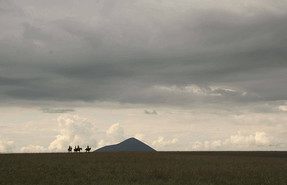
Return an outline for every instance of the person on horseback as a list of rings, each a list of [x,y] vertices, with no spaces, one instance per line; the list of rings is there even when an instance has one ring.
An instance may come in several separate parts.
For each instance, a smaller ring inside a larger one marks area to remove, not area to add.
[[[72,150],[72,148],[69,144],[68,151],[69,152],[73,151]]]
[[[77,147],[77,151],[79,152],[83,149],[79,147],[79,145]]]
[[[85,148],[86,152],[90,152],[91,148],[91,146],[90,148],[88,144],[86,150]]]

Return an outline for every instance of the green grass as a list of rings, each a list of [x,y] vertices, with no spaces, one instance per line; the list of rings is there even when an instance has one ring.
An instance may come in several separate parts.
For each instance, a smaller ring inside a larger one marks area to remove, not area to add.
[[[162,185],[176,184],[215,185],[287,185],[287,152],[117,152],[109,152],[105,153],[58,153],[36,154],[0,154],[0,184],[10,185],[53,184],[81,184],[126,185],[130,184],[149,185],[157,184]]]

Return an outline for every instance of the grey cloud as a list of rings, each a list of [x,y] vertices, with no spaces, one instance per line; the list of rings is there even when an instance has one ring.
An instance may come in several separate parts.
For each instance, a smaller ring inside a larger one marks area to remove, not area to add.
[[[74,112],[74,109],[70,109],[58,108],[42,108],[41,110],[45,113],[65,113]]]
[[[34,27],[28,23],[23,23],[24,30],[23,37],[29,39],[33,39],[46,40],[50,40],[52,39],[50,35],[46,33],[42,30],[40,28]]]
[[[15,1],[7,0],[0,0],[0,14],[3,15],[8,14],[14,16],[18,16],[23,15],[23,12],[20,7],[17,6],[14,2]]]
[[[287,8],[274,3],[272,10],[265,10],[267,2],[262,2],[260,8],[249,7],[248,10],[238,5],[226,8],[224,4],[214,5],[214,8],[203,9],[187,1],[175,2],[168,9],[168,4],[158,2],[142,1],[108,2],[104,1],[94,2],[82,10],[68,3],[66,7],[73,8],[78,13],[71,17],[61,1],[57,8],[63,11],[60,15],[41,14],[45,7],[40,3],[34,3],[36,8],[34,14],[29,14],[24,3],[20,6],[27,12],[22,21],[11,19],[17,23],[22,30],[15,32],[18,37],[12,38],[4,35],[0,42],[0,73],[0,98],[5,99],[36,101],[83,101],[87,102],[100,101],[108,101],[135,104],[162,104],[168,106],[200,106],[230,102],[236,105],[249,102],[264,102],[286,100],[287,96],[286,80],[287,38],[286,14],[281,12]],[[209,95],[197,94],[193,92],[179,91],[194,84]],[[174,86],[178,87],[178,92],[166,90]],[[5,24],[7,20],[0,19],[0,25]],[[168,88],[164,90],[154,88],[159,86]],[[9,28],[4,28],[4,33],[8,35]],[[221,87],[215,90],[209,88],[213,86]],[[228,87],[236,91],[227,91],[225,87]],[[48,8],[53,3],[47,3]],[[211,96],[212,93],[219,96]]]
[[[156,110],[144,110],[144,113],[150,115],[157,115],[158,114]]]
[[[0,75],[0,85],[3,86],[11,86],[16,85],[16,86],[20,85],[25,84],[25,80],[23,79],[17,79],[11,78],[1,77]]]
[[[100,63],[96,63],[94,64],[88,64],[82,65],[80,64],[72,66],[59,67],[54,69],[56,74],[72,78],[81,79],[99,79],[104,80],[110,78],[127,78],[135,75],[133,71],[119,65],[120,66],[115,66],[110,64]]]

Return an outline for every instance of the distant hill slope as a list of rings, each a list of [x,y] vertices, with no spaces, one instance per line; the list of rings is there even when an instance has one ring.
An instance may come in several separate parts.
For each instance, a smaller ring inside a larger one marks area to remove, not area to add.
[[[134,138],[130,138],[118,144],[105,146],[94,151],[97,152],[105,152],[122,151],[157,151],[152,148],[144,143]]]

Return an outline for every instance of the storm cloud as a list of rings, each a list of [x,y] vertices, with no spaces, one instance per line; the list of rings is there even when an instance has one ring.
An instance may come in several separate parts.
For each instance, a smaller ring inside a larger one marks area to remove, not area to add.
[[[167,106],[206,106],[231,103],[235,106],[245,103],[260,102],[258,103],[283,102],[287,100],[287,61],[287,35],[287,26],[286,3],[282,1],[254,1],[250,2],[224,1],[151,1],[131,0],[119,1],[93,1],[87,0],[79,2],[26,0],[22,1],[1,0],[0,7],[0,103],[6,105],[10,102],[22,102],[23,105],[50,102],[114,102],[132,104],[155,104]],[[52,110],[42,109],[48,113]]]

